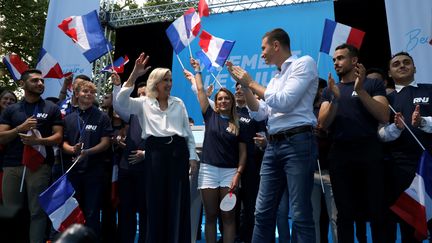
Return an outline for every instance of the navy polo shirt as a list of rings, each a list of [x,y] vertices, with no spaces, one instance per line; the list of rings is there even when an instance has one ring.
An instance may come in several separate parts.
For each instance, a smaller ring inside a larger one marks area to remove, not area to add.
[[[426,149],[427,148],[431,153],[432,141],[432,134],[427,133],[418,128],[412,127],[411,122],[412,117],[411,117],[416,105],[420,105],[420,112],[421,116],[432,116],[432,90],[430,86],[418,84],[418,87],[409,86],[405,87],[398,93],[395,91],[388,95],[388,99],[393,108],[398,112],[401,112],[404,117],[406,123]],[[408,156],[412,157],[415,164],[420,157],[422,152],[421,148],[407,129],[404,129],[399,138],[394,141],[390,142],[390,149],[395,152],[402,152]],[[391,123],[394,119],[394,114],[392,114]]]
[[[348,83],[338,83],[337,85],[340,91],[340,97],[335,118],[329,128],[330,136],[336,141],[352,141],[370,139],[377,139],[377,130],[379,122],[373,116],[365,107],[354,90],[354,82]],[[363,87],[370,96],[386,96],[385,88],[382,81],[374,79],[365,79],[364,82]],[[331,102],[332,95],[328,87],[323,90],[322,99],[324,101]]]
[[[37,128],[41,134],[42,137],[48,137],[53,134],[52,127],[56,125],[63,126],[63,123],[59,107],[51,101],[41,99],[35,103],[29,103],[24,100],[7,107],[2,114],[0,123],[9,125],[12,129],[24,123],[27,118],[35,114],[37,121]],[[18,135],[16,138],[7,144],[7,148],[4,152],[3,167],[13,166],[18,166],[22,165],[23,143]],[[46,148],[47,156],[44,163],[52,164],[54,160],[53,150],[51,146],[45,146]]]
[[[239,161],[239,142],[245,142],[244,134],[241,128],[238,136],[237,136],[227,131],[228,125],[229,127],[228,119],[224,118],[217,113],[209,106],[203,115],[205,123],[205,135],[203,144],[202,163],[206,163],[215,166],[223,168],[237,168]]]
[[[93,106],[86,110],[81,110],[79,109],[69,114],[65,118],[64,141],[66,141],[72,146],[80,142],[84,143],[83,149],[89,149],[100,143],[102,137],[111,137],[113,132],[110,120],[108,115]],[[83,160],[76,164],[73,170],[78,171],[84,171],[85,169],[97,166],[103,166],[103,162],[105,158],[102,153],[89,155],[85,160]],[[64,158],[68,168],[71,164],[72,160],[72,155],[65,155]]]

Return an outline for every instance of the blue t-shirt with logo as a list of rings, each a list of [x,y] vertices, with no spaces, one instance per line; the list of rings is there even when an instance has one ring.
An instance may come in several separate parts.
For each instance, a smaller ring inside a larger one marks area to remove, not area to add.
[[[330,136],[336,141],[351,141],[371,139],[377,139],[377,131],[379,122],[373,116],[366,108],[354,90],[354,86],[355,82],[345,83],[337,83],[340,91],[340,97],[338,102],[338,106],[335,118],[329,128]],[[365,79],[363,85],[364,90],[372,97],[375,96],[386,96],[385,88],[382,81],[374,79]],[[323,90],[322,97],[322,101],[326,101],[331,102],[332,98],[332,94],[328,87]]]
[[[86,110],[81,110],[79,109],[71,113],[65,117],[64,141],[66,141],[72,146],[78,143],[83,143],[83,149],[89,149],[100,143],[102,137],[111,137],[113,132],[109,116],[94,106]],[[102,166],[102,162],[105,160],[104,153],[97,153],[89,156],[84,160],[76,164],[73,171],[84,171],[85,169],[97,166]],[[72,156],[65,154],[64,159],[68,168],[71,164]]]
[[[218,167],[225,168],[237,168],[239,161],[239,142],[246,142],[241,128],[238,136],[228,131],[229,124],[229,120],[217,113],[209,106],[203,115],[205,123],[205,133],[203,145],[202,162]]]
[[[37,120],[37,128],[41,134],[42,137],[48,137],[52,135],[52,127],[56,125],[63,126],[63,119],[62,121],[60,110],[58,106],[52,102],[47,100],[39,99],[39,101],[34,103],[29,103],[24,100],[7,107],[2,114],[0,123],[9,125],[12,129],[24,123],[27,118],[34,115]],[[24,146],[19,136],[16,137],[16,138],[7,144],[7,148],[4,152],[3,167],[13,166],[20,166],[22,163],[23,150]],[[51,164],[54,162],[54,158],[52,146],[45,146],[47,155],[45,163]]]

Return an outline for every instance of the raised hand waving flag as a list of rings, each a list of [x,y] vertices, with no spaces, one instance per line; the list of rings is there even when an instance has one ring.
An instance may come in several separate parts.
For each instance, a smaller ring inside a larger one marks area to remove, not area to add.
[[[332,57],[336,47],[344,43],[350,44],[354,46],[359,49],[361,46],[365,32],[337,22],[327,19],[326,18],[323,34],[321,46],[320,51],[328,54]]]
[[[229,56],[232,49],[236,41],[225,40],[214,36],[203,30],[199,37],[200,38],[199,45],[202,49],[196,53],[199,60],[204,64],[208,71],[213,72],[217,70],[221,67],[223,67],[225,62]]]
[[[104,36],[100,22],[96,10],[95,10],[85,15],[79,16],[72,16],[65,19],[58,26],[62,31],[74,41],[80,49],[83,54],[90,63],[94,61],[112,49],[111,45]]]

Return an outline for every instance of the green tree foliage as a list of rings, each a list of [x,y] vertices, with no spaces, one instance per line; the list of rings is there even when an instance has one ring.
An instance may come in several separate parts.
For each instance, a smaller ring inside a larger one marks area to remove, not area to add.
[[[48,8],[48,0],[0,0],[0,56],[9,53],[16,53],[33,68],[36,64],[38,54],[42,46],[44,30]],[[6,86],[11,89],[15,89],[17,86],[10,82],[9,72],[7,71],[2,63],[0,66],[0,79],[2,88]]]

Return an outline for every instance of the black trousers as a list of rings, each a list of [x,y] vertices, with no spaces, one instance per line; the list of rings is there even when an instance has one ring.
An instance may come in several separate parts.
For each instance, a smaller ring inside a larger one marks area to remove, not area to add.
[[[160,138],[151,136],[147,138],[145,147],[146,155],[144,163],[146,163],[146,207],[147,219],[146,242],[171,243],[183,243],[191,241],[190,216],[190,193],[188,173],[189,169],[189,153],[185,138],[177,136]]]
[[[136,214],[139,213],[139,235],[138,242],[141,243],[145,242],[146,223],[145,200],[145,169],[138,170],[136,169],[124,169],[120,168],[119,171],[118,183],[119,187],[119,196],[118,219],[118,230],[119,238],[118,242],[125,243],[133,243],[136,235],[137,223],[137,219]],[[144,166],[144,162],[140,162],[142,163],[136,166]]]
[[[370,215],[373,242],[386,242],[386,227],[388,211],[385,201],[384,172],[384,166],[382,158],[382,150],[380,142],[374,139],[368,139],[363,141],[349,142],[335,142],[332,146],[329,154],[331,182],[333,187],[334,198],[338,212],[337,220],[338,236],[339,242],[347,243],[354,242],[354,222],[356,215],[356,198],[358,192],[363,190],[365,193],[365,202],[369,217]]]

